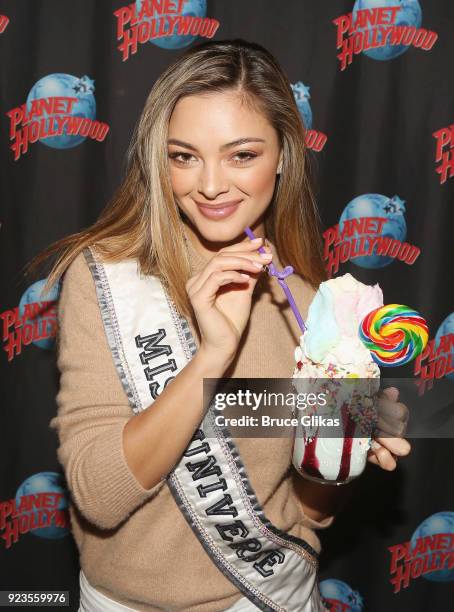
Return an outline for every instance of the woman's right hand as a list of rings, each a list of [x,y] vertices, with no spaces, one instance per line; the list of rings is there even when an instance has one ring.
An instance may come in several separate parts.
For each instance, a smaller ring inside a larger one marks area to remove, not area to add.
[[[256,241],[245,241],[223,248],[212,258],[202,270],[190,278],[186,284],[186,289],[196,316],[201,336],[200,349],[217,359],[230,362],[235,355],[242,335],[250,315],[252,294],[264,266],[272,261],[271,249],[264,247],[268,255],[266,259],[256,250],[264,243],[261,238]],[[250,275],[245,278],[242,274]],[[255,261],[260,267],[255,266]]]

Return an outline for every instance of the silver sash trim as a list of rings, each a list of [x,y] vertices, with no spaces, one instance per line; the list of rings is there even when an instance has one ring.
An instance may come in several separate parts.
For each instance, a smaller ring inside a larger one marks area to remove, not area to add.
[[[211,403],[204,418],[178,463],[165,480],[180,509],[203,547],[219,569],[257,608],[266,612],[324,612],[317,580],[318,554],[306,541],[281,531],[267,519],[251,485],[238,451],[227,427],[218,427],[214,421],[214,410]],[[129,259],[114,263],[102,262],[93,247],[87,247],[84,254],[94,280],[103,323],[116,368],[134,413],[138,414],[149,406],[193,356],[197,350],[188,322],[179,313],[158,277],[139,275],[137,261]]]

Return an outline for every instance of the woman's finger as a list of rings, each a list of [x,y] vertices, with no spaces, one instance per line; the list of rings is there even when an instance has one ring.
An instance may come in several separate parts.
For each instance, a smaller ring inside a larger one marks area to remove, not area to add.
[[[246,286],[251,280],[251,275],[243,276],[240,272],[229,270],[225,271],[216,271],[211,274],[204,285],[192,295],[192,300],[194,304],[198,303],[199,299],[202,304],[208,304],[210,307],[215,302],[217,293],[220,287],[230,283],[240,283]]]
[[[395,437],[403,437],[407,427],[407,424],[398,419],[392,419],[390,418],[386,419],[381,416],[379,416],[377,420],[377,425],[374,431],[374,436]]]
[[[387,387],[383,389],[382,390],[382,394],[386,396],[386,398],[392,401],[397,402],[397,401],[399,394],[399,390],[395,387],[390,386],[392,387]]]
[[[378,443],[382,447],[388,450],[392,453],[399,456],[404,456],[408,455],[411,449],[411,446],[407,439],[401,438],[389,437],[385,437],[375,436],[372,442],[371,448],[378,448],[374,443]]]
[[[255,274],[262,271],[272,260],[272,258],[263,258],[261,253],[257,251],[261,246],[266,254],[273,254],[271,248],[267,245],[263,243],[263,238],[256,240],[245,240],[223,248],[218,251],[201,271],[189,280],[187,286],[193,291],[198,291],[215,269],[226,269],[222,263],[220,268],[218,263],[221,258],[235,257],[239,257],[248,261],[256,262],[262,264],[262,268],[257,267],[246,271]],[[227,269],[235,269],[234,264]]]
[[[389,389],[384,389],[381,395],[377,397],[376,404],[378,415],[388,418],[397,419],[403,422],[408,422],[409,415],[409,411],[406,405],[397,401],[398,390],[394,388],[387,388]],[[391,389],[395,389],[396,393],[394,394],[388,391]],[[395,399],[390,395],[394,395]]]
[[[212,274],[216,272],[233,271],[243,271],[251,275],[255,275],[263,271],[264,261],[260,265],[258,260],[255,265],[251,253],[251,257],[227,256],[217,257],[215,256],[205,267],[200,273],[198,277],[193,284],[191,288],[192,292],[195,293],[199,291],[208,280]]]
[[[391,452],[376,441],[372,441],[371,448],[368,452],[368,461],[388,471],[391,471],[395,469],[397,465],[397,463]]]

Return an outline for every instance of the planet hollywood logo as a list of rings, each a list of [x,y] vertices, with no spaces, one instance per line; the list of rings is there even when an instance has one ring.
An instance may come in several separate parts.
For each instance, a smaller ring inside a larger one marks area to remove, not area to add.
[[[126,61],[130,56],[137,53],[138,45],[150,42],[162,48],[169,49],[175,49],[185,47],[195,41],[198,36],[209,39],[213,37],[220,25],[218,20],[206,16],[206,0],[138,0],[117,10],[113,13],[117,20],[117,40],[121,41],[117,47],[122,55],[122,61]]]
[[[407,230],[404,216],[405,210],[405,201],[396,195],[390,198],[380,194],[371,193],[357,196],[345,207],[338,224],[327,229],[323,234],[325,267],[330,277],[338,271],[340,264],[349,261],[360,267],[367,268],[382,268],[397,259],[409,265],[413,265],[420,253],[420,248],[405,242]]]
[[[0,34],[2,34],[5,30],[10,21],[8,17],[5,15],[0,14]]]
[[[94,81],[87,76],[79,78],[65,73],[53,73],[42,78],[35,83],[27,97],[26,103],[14,108],[6,113],[10,120],[10,140],[14,141],[10,147],[14,153],[14,161],[18,160],[20,156],[28,151],[29,145],[38,141],[51,148],[64,149],[75,147],[82,143],[87,137],[100,142],[104,140],[110,128],[107,124],[96,120],[96,104],[94,94]]]
[[[432,31],[420,27],[422,22],[422,11],[418,0],[356,0],[352,12],[338,17],[332,21],[337,29],[337,35],[336,48],[341,51],[337,54],[342,72],[352,62],[353,56],[362,53],[375,60],[385,61],[395,58],[407,51],[410,46],[427,51],[431,49],[438,38],[438,34]]]
[[[320,582],[319,586],[325,608],[331,612],[362,612],[364,604],[362,596],[356,591],[352,590],[350,586],[341,580],[333,579],[327,579]]]
[[[0,313],[0,317],[2,321],[4,349],[8,356],[8,362],[22,352],[22,346],[32,344],[46,350],[53,349],[57,326],[57,314],[56,309],[60,286],[57,282],[45,296],[42,291],[47,279],[46,278],[32,284],[22,296],[18,307]]]
[[[308,148],[318,152],[322,150],[325,145],[328,137],[322,132],[312,129],[312,110],[309,102],[310,96],[309,92],[310,88],[299,81],[294,84],[290,84],[292,89],[296,103],[306,131],[306,137],[305,141]]]
[[[428,342],[424,350],[415,360],[414,372],[419,395],[423,395],[425,391],[433,388],[434,380],[440,379],[445,377],[454,382],[454,313],[450,313],[441,324],[434,338]]]
[[[454,580],[454,512],[443,511],[433,514],[423,521],[418,527],[409,541],[388,547],[391,554],[390,571],[391,577],[390,581],[394,588],[394,593],[398,593],[402,588],[407,588],[412,580],[420,577],[435,582],[446,582]]]
[[[454,176],[454,123],[449,126],[438,130],[432,134],[436,141],[435,163],[439,164],[436,168],[436,173],[440,175],[440,184],[445,183],[447,179]]]
[[[19,487],[14,498],[0,502],[0,535],[4,542],[4,547],[7,549],[18,542],[20,536],[29,533],[45,539],[58,539],[64,537],[70,533],[70,518],[68,512],[68,501],[69,495],[64,483],[63,475],[53,472],[39,472],[26,479]]]

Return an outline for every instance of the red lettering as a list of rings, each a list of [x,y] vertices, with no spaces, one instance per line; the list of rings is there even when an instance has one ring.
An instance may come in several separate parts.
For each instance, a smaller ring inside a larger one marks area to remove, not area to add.
[[[391,554],[391,558],[390,571],[391,575],[397,571],[397,566],[399,561],[407,557],[408,559],[411,549],[411,545],[409,541],[403,544],[398,544],[387,548]]]
[[[324,259],[326,259],[327,258],[330,245],[334,243],[338,236],[338,225],[328,229],[323,233],[323,237],[325,241],[324,255]]]
[[[342,45],[343,37],[348,31],[351,24],[351,13],[346,15],[341,16],[333,20],[332,22],[337,28],[337,37],[336,48],[340,48]]]
[[[177,34],[180,35],[186,35],[190,33],[190,31],[192,24],[193,19],[192,16],[190,16],[182,15],[179,20],[178,23],[178,27]]]
[[[137,54],[138,40],[137,28],[130,28],[123,33],[124,39],[120,45],[118,45],[118,49],[122,52],[122,61],[125,61],[129,58],[130,54]]]
[[[390,40],[391,45],[395,45],[402,44],[402,41],[406,30],[406,26],[395,26],[392,31],[391,34],[391,42]]]
[[[67,128],[67,132],[66,130],[67,135],[76,135],[78,134],[81,127],[82,122],[84,118],[82,117],[77,116],[73,116],[68,119]]]
[[[405,261],[408,265],[410,265],[414,264],[414,263],[418,257],[420,255],[421,251],[418,247],[414,246],[412,246],[408,255]]]
[[[424,561],[423,557],[417,557],[410,563],[411,571],[410,569],[411,575],[411,577],[414,579],[418,578],[421,574],[423,570]]]
[[[437,131],[432,134],[437,141],[436,145],[436,149],[435,162],[439,162],[442,158],[443,148],[448,145],[451,145],[451,149],[454,145],[454,123],[448,127],[443,128]]]
[[[12,514],[13,508],[13,500],[8,500],[10,501],[1,502],[0,505],[0,530],[3,530],[5,526],[6,518]]]
[[[387,254],[389,249],[390,248],[392,239],[388,237],[384,236],[381,236],[378,242],[376,251],[377,255],[383,256]]]
[[[4,312],[0,314],[0,317],[3,321],[3,333],[2,340],[5,341],[8,336],[9,328],[13,326],[18,317],[18,306],[14,309],[10,310]]]
[[[8,17],[4,15],[0,15],[0,34],[2,34],[5,30],[9,22],[9,18]]]
[[[426,51],[430,50],[438,39],[438,35],[437,33],[429,30],[425,40],[421,46],[422,49]]]
[[[18,160],[22,154],[25,154],[28,150],[28,127],[27,125],[22,129],[18,130],[15,135],[15,142],[9,147],[13,150],[14,154],[14,161]]]
[[[5,526],[5,530],[0,535],[4,539],[5,543],[5,548],[7,549],[11,547],[12,543],[16,543],[19,538],[19,529],[18,520],[14,519],[13,521],[8,521]]]
[[[17,126],[20,124],[23,119],[24,114],[24,110],[23,106],[19,106],[7,112],[6,114],[10,119],[10,139],[13,139],[15,135]]]
[[[340,246],[340,259],[341,263],[345,263],[349,258],[350,250],[350,243],[348,242],[343,242]]]
[[[400,592],[401,588],[406,588],[409,586],[410,578],[410,572],[411,566],[410,568],[411,563],[409,562],[404,564],[397,567],[395,575],[389,580],[394,587],[394,593]]]
[[[6,345],[2,348],[7,352],[8,361],[10,361],[17,355],[21,354],[22,344],[22,337],[20,333],[13,332],[9,334]]]
[[[341,247],[337,246],[329,253],[328,261],[325,267],[327,272],[330,277],[337,272],[339,268],[340,248]]]
[[[96,140],[99,142],[103,141],[105,138],[111,127],[106,124],[101,122],[100,124],[100,128],[96,136]]]
[[[124,28],[131,20],[133,12],[130,7],[123,7],[113,12],[115,17],[117,17],[117,40],[120,40],[124,35]]]

